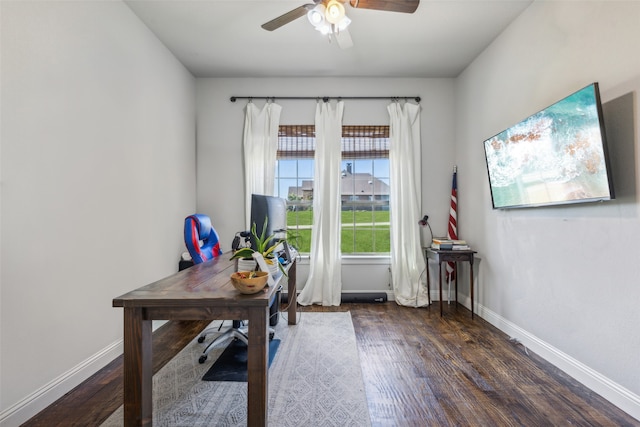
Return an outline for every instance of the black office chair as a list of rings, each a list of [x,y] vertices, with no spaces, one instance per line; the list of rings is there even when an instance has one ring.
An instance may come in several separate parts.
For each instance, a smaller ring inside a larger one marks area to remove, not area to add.
[[[194,263],[199,264],[222,254],[220,247],[218,234],[212,226],[210,218],[202,214],[189,215],[185,220],[184,229],[184,236],[185,244]],[[208,354],[214,347],[218,343],[233,339],[239,340],[248,345],[248,332],[246,322],[239,320],[233,320],[232,325],[227,331],[215,338],[212,342],[207,345],[199,359],[199,363],[203,363],[207,360]],[[220,332],[225,321],[218,328],[207,328],[201,333],[198,339],[198,343],[203,343],[207,334],[214,332]],[[269,340],[273,339],[275,331],[269,328]]]

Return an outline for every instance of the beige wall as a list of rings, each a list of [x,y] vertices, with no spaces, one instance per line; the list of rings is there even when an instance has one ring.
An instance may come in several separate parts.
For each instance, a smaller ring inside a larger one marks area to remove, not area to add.
[[[246,100],[230,101],[231,96],[321,96],[328,87],[335,96],[421,96],[422,172],[423,186],[422,190],[423,210],[429,214],[435,232],[444,234],[447,223],[454,149],[454,117],[453,113],[454,79],[334,78],[228,79],[198,79],[197,88],[198,108],[198,209],[214,218],[224,250],[228,250],[235,232],[244,229],[244,189],[242,165],[242,134]],[[347,258],[343,262],[343,291],[366,291],[385,292],[390,290],[389,257],[380,257],[373,259]],[[388,106],[389,99],[378,100],[345,100],[343,123],[347,125],[376,124],[389,124]],[[316,101],[312,100],[276,100],[282,107],[281,124],[313,124]],[[298,282],[303,288],[308,272],[306,263],[303,259],[298,272]],[[264,99],[253,99],[260,108],[265,103]],[[416,223],[416,233],[423,232]]]
[[[195,209],[195,80],[122,2],[18,2],[0,1],[2,54],[1,63],[2,117],[1,132],[2,170],[1,283],[0,417],[3,425],[16,425],[121,353],[122,310],[110,307],[112,298],[175,271],[182,248],[183,218]]]
[[[559,2],[539,1],[532,4],[456,81],[456,158],[460,167],[459,184],[460,222],[466,231],[462,235],[481,252],[478,300],[482,316],[640,419],[640,372],[638,368],[640,309],[639,264],[640,217],[638,199],[638,114],[637,94],[640,89],[640,60],[637,43],[640,38],[640,2],[620,1],[591,1]],[[492,210],[482,141],[594,81],[599,81],[604,106],[617,200],[607,203],[518,210]]]
[[[635,305],[640,300],[638,250],[638,91],[640,87],[640,56],[636,55],[640,29],[640,2],[534,2],[458,79],[194,79],[121,2],[16,2],[0,1],[2,94],[0,226],[0,424],[16,426],[121,352],[122,312],[111,307],[111,298],[173,272],[182,247],[181,225],[184,217],[195,210],[212,215],[226,251],[244,219],[241,149],[244,101],[229,103],[230,95],[323,95],[327,86],[340,95],[421,95],[423,209],[437,234],[445,234],[452,164],[458,165],[460,235],[479,250],[477,303],[479,314],[640,419],[640,372],[637,368],[640,314]],[[492,211],[481,141],[592,81],[599,81],[608,112],[618,200],[606,204],[512,211]],[[346,263],[345,290],[386,290],[389,283],[384,259]],[[345,104],[345,124],[387,121],[386,102],[361,101]],[[312,122],[315,105],[283,100],[282,124]],[[461,300],[468,302],[466,280],[461,281]]]

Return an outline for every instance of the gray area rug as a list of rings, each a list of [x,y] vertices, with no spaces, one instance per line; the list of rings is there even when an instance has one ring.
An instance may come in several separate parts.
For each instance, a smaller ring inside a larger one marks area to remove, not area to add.
[[[281,319],[276,328],[276,337],[282,340],[280,347],[269,370],[269,426],[276,427],[325,426],[342,426],[364,427],[371,426],[355,335],[350,312],[321,313],[302,312],[297,326],[288,326],[285,319]],[[199,344],[196,339],[188,345],[153,377],[153,425],[177,427],[224,426],[245,426],[247,421],[247,383],[202,381],[202,377],[224,348],[212,350],[205,364],[198,364],[199,355],[206,344],[214,336],[210,336],[205,343]],[[121,406],[101,427],[118,427],[123,425],[123,410]]]

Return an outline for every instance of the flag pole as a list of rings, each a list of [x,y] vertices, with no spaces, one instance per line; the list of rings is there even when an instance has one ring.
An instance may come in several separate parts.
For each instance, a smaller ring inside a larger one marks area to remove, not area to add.
[[[451,192],[450,205],[449,220],[447,230],[447,239],[454,240],[458,240],[457,223],[457,165],[453,165],[453,170],[452,185]],[[454,262],[448,262],[446,266],[446,277],[449,283],[449,289],[451,280],[454,279],[457,273]],[[450,288],[449,293],[450,295]]]

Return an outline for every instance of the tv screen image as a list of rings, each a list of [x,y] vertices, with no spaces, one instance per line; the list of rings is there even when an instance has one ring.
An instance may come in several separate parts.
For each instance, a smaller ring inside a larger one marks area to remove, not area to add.
[[[598,84],[593,83],[492,137],[484,141],[484,147],[492,199],[494,209],[514,208],[609,200],[614,198]]]

